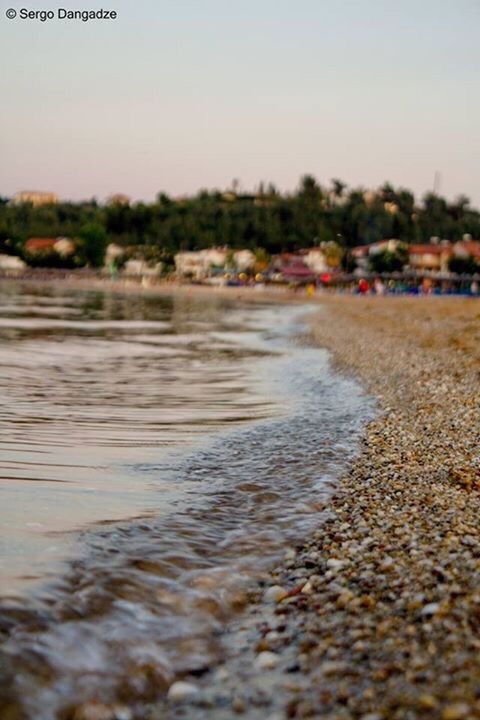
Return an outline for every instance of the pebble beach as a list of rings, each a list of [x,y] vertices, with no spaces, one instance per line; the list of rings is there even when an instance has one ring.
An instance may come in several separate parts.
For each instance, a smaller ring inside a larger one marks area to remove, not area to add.
[[[245,614],[234,623],[224,638],[225,656],[222,666],[200,678],[188,678],[172,687],[166,704],[152,709],[152,718],[194,717],[227,718],[242,716],[253,719],[312,718],[373,720],[423,718],[454,720],[480,717],[480,305],[474,300],[454,298],[368,298],[333,296],[324,298],[310,320],[311,340],[331,351],[334,364],[343,372],[356,375],[378,401],[378,416],[368,426],[356,460],[336,488],[315,532],[300,546],[287,550],[284,562],[267,575]]]

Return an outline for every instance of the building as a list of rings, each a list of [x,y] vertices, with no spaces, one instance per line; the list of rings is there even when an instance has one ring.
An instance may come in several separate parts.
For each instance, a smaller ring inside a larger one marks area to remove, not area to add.
[[[55,253],[64,258],[73,255],[76,249],[73,241],[68,238],[62,237],[56,238],[30,238],[25,242],[24,249],[27,254],[36,255]]]
[[[310,249],[304,254],[302,258],[304,265],[316,274],[321,274],[327,272],[331,269],[328,263],[328,260],[326,254],[322,248],[319,247]]]
[[[51,252],[53,252],[56,241],[56,238],[29,238],[25,243],[24,248],[25,252],[29,254],[34,255]]]
[[[19,204],[29,203],[35,206],[40,206],[50,204],[58,204],[58,196],[54,193],[50,192],[32,191],[22,191],[17,193],[16,193],[12,199],[12,203]]]
[[[358,269],[367,272],[370,268],[370,263],[369,263],[371,256],[383,252],[395,252],[400,242],[398,239],[386,239],[369,244],[353,247],[351,253]]]
[[[255,268],[256,261],[256,257],[252,251],[247,249],[248,250],[241,250],[233,252],[233,259],[235,266],[236,270],[240,272],[246,272]]]
[[[0,271],[7,272],[15,272],[24,270],[27,267],[25,262],[20,258],[16,256],[12,256],[4,254],[0,254]]]
[[[467,241],[458,242],[454,244],[453,249],[453,256],[461,258],[472,258],[480,263],[480,241],[467,240]]]
[[[209,248],[198,251],[186,251],[175,254],[175,261],[176,273],[181,277],[190,277],[196,280],[200,280],[207,277],[213,268],[218,267],[224,267],[227,261],[228,251],[226,248]]]
[[[62,257],[68,257],[74,254],[76,249],[75,243],[70,239],[66,237],[58,237],[55,242],[53,248],[56,253]]]
[[[318,275],[301,260],[295,260],[282,268],[281,273],[282,279],[287,282],[298,283],[302,283],[311,282],[315,280]]]
[[[214,247],[197,251],[187,251],[178,253],[174,256],[177,275],[181,277],[190,277],[196,280],[200,280],[210,276],[215,269],[227,269],[231,271],[244,272],[253,271],[256,264],[256,258],[253,252],[247,249],[243,250],[232,251],[226,248],[218,248]]]
[[[410,268],[418,272],[445,273],[449,272],[449,261],[452,256],[453,252],[451,244],[445,241],[439,244],[410,245],[408,249],[409,253],[409,264]]]
[[[291,253],[287,252],[273,257],[269,274],[271,279],[275,281],[281,281],[297,283],[308,282],[314,280],[317,274],[313,269],[306,264],[305,259],[309,250],[301,250]]]
[[[128,259],[122,269],[122,275],[128,277],[156,278],[161,275],[163,267],[163,263],[159,262],[152,265],[141,259]]]

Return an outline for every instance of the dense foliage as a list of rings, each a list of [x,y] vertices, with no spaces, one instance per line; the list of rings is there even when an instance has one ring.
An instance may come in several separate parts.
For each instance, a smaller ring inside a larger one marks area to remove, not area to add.
[[[377,192],[366,192],[361,189],[347,189],[344,183],[336,179],[327,187],[320,186],[312,176],[304,176],[295,194],[282,195],[272,186],[261,186],[258,192],[250,195],[232,192],[202,191],[193,197],[173,200],[162,192],[152,204],[141,203],[129,204],[113,203],[101,206],[95,201],[39,206],[8,203],[6,199],[0,200],[0,252],[22,255],[23,243],[30,237],[53,237],[64,236],[75,239],[83,250],[76,262],[96,265],[101,264],[106,241],[126,246],[147,246],[152,254],[166,259],[179,250],[198,249],[216,245],[253,249],[262,248],[270,254],[313,246],[325,241],[335,241],[347,248],[387,238],[396,238],[406,242],[428,242],[432,236],[455,241],[467,233],[476,238],[480,237],[480,213],[470,207],[468,199],[463,196],[452,203],[430,192],[418,205],[410,191],[386,184]],[[396,264],[398,258],[383,258],[385,262]]]
[[[386,250],[373,254],[369,259],[370,266],[373,271],[379,273],[389,273],[401,271],[408,262],[408,250],[406,245],[398,245],[394,251]]]

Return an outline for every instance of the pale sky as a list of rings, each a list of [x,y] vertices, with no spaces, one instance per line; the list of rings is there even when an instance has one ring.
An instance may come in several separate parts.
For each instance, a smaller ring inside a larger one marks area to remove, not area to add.
[[[480,207],[480,0],[150,0],[56,1],[0,0],[0,195],[8,196],[22,189],[50,190],[66,199],[103,198],[114,192],[123,192],[135,199],[151,200],[162,190],[175,196],[194,193],[200,188],[226,187],[237,177],[243,189],[253,189],[261,180],[274,182],[283,190],[294,190],[300,176],[308,171],[324,183],[337,176],[352,186],[376,187],[385,180],[411,188],[419,196],[432,188],[435,170],[442,172],[441,192],[451,199],[464,192]],[[117,10],[118,20],[81,22],[54,19],[46,22],[6,18],[7,8],[21,9],[104,8]]]

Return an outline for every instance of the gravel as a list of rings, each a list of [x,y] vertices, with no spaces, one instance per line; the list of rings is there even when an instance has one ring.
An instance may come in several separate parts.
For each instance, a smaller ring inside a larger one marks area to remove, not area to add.
[[[312,341],[329,348],[339,369],[355,373],[379,399],[382,413],[368,426],[357,460],[339,484],[331,503],[329,517],[301,546],[288,551],[283,564],[273,570],[258,593],[258,599],[224,637],[225,663],[201,679],[199,695],[188,707],[161,706],[152,710],[151,718],[176,717],[225,719],[240,716],[255,719],[307,718],[380,720],[425,718],[455,720],[480,717],[480,369],[480,302],[450,298],[384,298],[328,297],[311,320]]]

